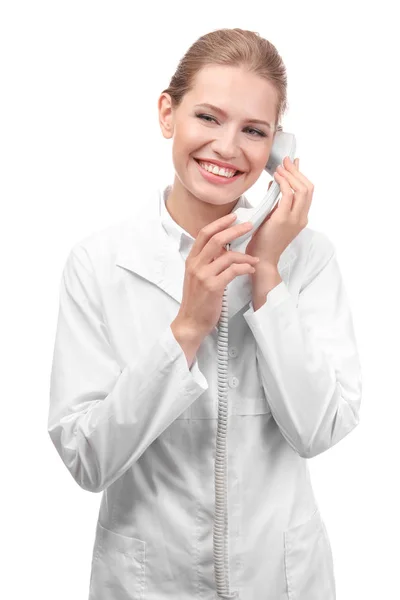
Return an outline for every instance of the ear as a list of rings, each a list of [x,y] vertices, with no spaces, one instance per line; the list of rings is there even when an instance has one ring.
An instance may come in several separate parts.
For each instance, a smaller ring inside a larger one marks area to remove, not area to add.
[[[173,113],[171,99],[170,95],[166,93],[162,93],[158,100],[159,122],[163,137],[169,139],[173,137],[174,133]]]

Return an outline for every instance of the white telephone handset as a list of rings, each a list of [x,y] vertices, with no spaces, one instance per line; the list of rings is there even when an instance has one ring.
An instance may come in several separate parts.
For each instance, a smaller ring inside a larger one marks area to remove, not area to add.
[[[238,217],[234,224],[235,225],[249,221],[253,222],[253,228],[241,236],[233,240],[229,245],[230,250],[237,251],[245,241],[249,240],[276,204],[281,190],[279,184],[273,179],[271,186],[262,202],[254,208],[250,208],[240,207],[233,213]],[[275,135],[274,141],[265,170],[272,176],[273,176],[277,167],[282,163],[285,156],[289,156],[290,160],[294,161],[296,149],[296,140],[293,134],[278,130]]]

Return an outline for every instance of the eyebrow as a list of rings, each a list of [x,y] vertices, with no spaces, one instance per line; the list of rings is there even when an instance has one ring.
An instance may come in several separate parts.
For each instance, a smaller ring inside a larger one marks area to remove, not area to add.
[[[220,108],[212,104],[208,103],[203,103],[195,105],[195,107],[207,107],[216,112],[220,114],[226,118],[227,117],[227,113]],[[272,129],[271,124],[266,121],[258,119],[246,119],[247,122],[257,123],[259,124],[263,124],[267,126],[271,129]]]

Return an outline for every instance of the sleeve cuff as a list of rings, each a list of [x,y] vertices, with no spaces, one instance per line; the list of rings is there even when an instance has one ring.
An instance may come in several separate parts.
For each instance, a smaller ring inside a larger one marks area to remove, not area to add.
[[[285,281],[282,280],[279,284],[269,291],[267,295],[265,304],[260,307],[258,311],[254,311],[253,301],[251,300],[249,308],[244,314],[244,316],[252,315],[256,312],[274,309],[275,307],[279,305],[291,296]]]
[[[182,348],[176,339],[170,327],[170,325],[160,340],[165,350],[173,357],[179,355],[179,359],[181,363],[182,374],[191,374],[191,381],[204,391],[208,389],[208,384],[207,380],[199,368],[197,356],[196,355],[189,369],[186,356]]]

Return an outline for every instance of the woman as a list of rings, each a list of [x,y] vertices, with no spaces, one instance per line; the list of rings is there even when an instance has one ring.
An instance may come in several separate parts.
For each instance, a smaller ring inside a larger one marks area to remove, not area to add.
[[[103,492],[94,546],[89,596],[91,600],[181,600],[229,598],[244,600],[331,600],[336,597],[331,544],[310,483],[307,460],[335,445],[358,425],[361,394],[361,373],[351,315],[333,245],[327,236],[306,226],[314,185],[287,156],[274,176],[282,192],[282,199],[251,238],[244,253],[224,250],[227,244],[249,230],[248,224],[235,225],[231,213],[239,206],[250,206],[244,195],[264,171],[286,102],[286,77],[284,65],[274,46],[254,32],[227,28],[202,36],[187,52],[157,105],[163,137],[173,139],[174,184],[151,194],[148,201],[153,214],[142,214],[89,236],[73,246],[65,265],[60,292],[60,307],[53,362],[48,430],[55,447],[75,480],[86,491]],[[214,574],[218,549],[213,541],[215,441],[218,412],[216,367],[218,326],[224,290],[229,285],[229,460],[226,517],[226,561],[223,582]],[[225,171],[215,169],[222,162],[230,166]]]

